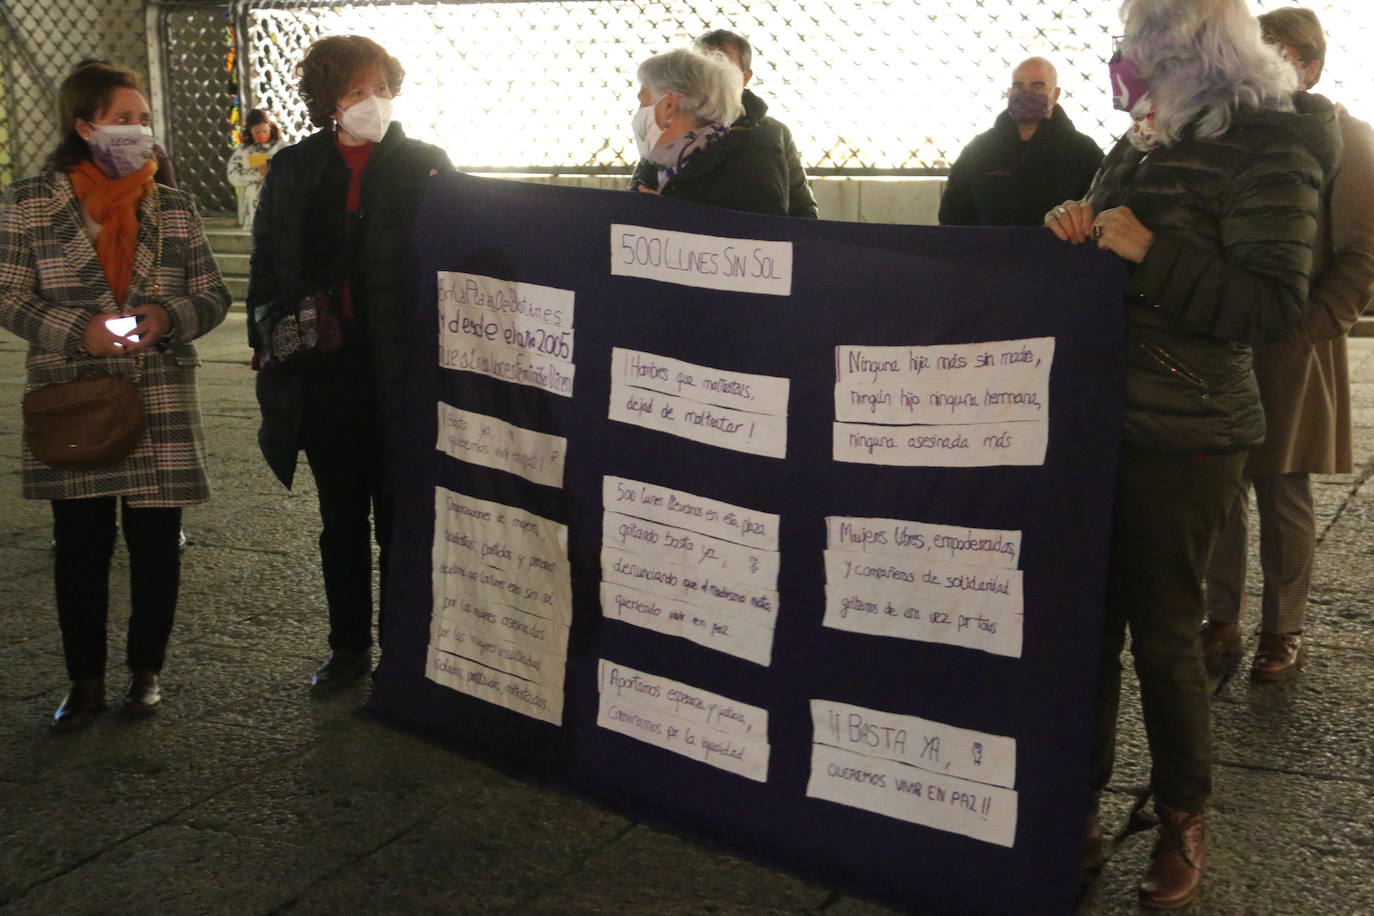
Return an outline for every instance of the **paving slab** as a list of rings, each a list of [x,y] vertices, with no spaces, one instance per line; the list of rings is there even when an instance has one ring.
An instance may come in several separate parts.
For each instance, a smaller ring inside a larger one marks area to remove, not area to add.
[[[295,847],[271,841],[179,826],[151,828],[118,844],[86,862],[36,887],[5,910],[11,914],[162,914],[166,915],[270,913],[322,876],[347,864],[338,853],[312,846]]]
[[[356,857],[370,852],[463,797],[475,794],[494,775],[487,769],[374,724],[358,721],[353,727],[335,731],[343,740],[316,741],[308,750],[258,774],[177,815],[174,821],[196,828],[276,841],[292,846],[320,846]]]
[[[768,870],[733,855],[638,825],[605,848],[579,875],[533,900],[528,912],[583,914],[627,913],[694,914],[708,913],[777,914],[816,912],[832,895],[827,889],[784,873]]]
[[[52,739],[37,733],[4,753],[13,766],[13,754],[27,752],[29,783],[8,791],[4,804],[6,816],[0,828],[0,904],[11,898],[41,901],[48,895],[33,890],[120,846],[237,781],[301,749],[300,742],[266,733],[207,723],[154,733],[157,722],[137,722],[112,712],[101,717],[84,733]],[[162,871],[158,878],[167,884],[182,880],[173,871]],[[79,895],[69,898],[68,906],[83,899]],[[64,907],[46,912],[67,912]]]
[[[1328,778],[1374,778],[1374,733],[1370,711],[1374,706],[1374,672],[1369,671],[1367,652],[1324,647],[1309,653],[1300,676],[1292,681],[1272,683],[1250,681],[1246,672],[1234,678],[1213,701],[1214,758],[1220,762]],[[1360,659],[1367,663],[1363,672],[1357,671]]]
[[[461,802],[439,809],[396,841],[304,892],[288,911],[303,914],[370,913],[449,913],[572,912],[579,891],[562,889],[546,893],[546,889],[583,871],[590,860],[601,858],[607,846],[633,828],[631,821],[589,803],[556,793],[543,793],[487,770],[487,783]],[[599,912],[651,912],[631,909]]]

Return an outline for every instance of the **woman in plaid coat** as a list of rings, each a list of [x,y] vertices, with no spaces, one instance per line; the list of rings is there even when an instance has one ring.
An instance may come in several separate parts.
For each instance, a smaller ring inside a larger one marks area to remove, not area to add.
[[[24,449],[23,496],[51,501],[54,516],[56,600],[71,688],[52,720],[57,730],[81,728],[103,707],[109,567],[115,539],[117,503],[122,503],[123,530],[130,557],[131,610],[126,660],[132,676],[123,703],[131,713],[154,712],[161,696],[157,682],[175,612],[179,575],[180,508],[207,500],[206,449],[196,398],[195,369],[200,360],[191,341],[219,325],[231,303],[189,194],[154,184],[148,109],[132,72],[99,62],[74,70],[59,90],[64,138],[40,175],[12,184],[0,217],[0,324],[29,342],[26,390],[87,376],[142,374],[139,386],[146,417],[146,434],[130,456],[103,467],[67,471],[47,466]],[[111,331],[105,322],[117,315],[133,315],[139,324],[126,338]]]

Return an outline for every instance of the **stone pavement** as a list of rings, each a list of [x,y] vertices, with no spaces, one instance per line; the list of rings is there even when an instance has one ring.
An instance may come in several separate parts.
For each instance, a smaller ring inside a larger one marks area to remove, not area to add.
[[[218,498],[185,514],[188,534],[179,617],[165,677],[165,710],[152,720],[136,722],[110,711],[81,735],[52,736],[45,725],[66,687],[51,594],[48,508],[18,498],[19,424],[23,346],[0,331],[0,912],[8,913],[354,913],[874,914],[892,911],[639,824],[598,806],[542,789],[353,715],[365,699],[365,686],[327,699],[312,698],[304,683],[325,646],[324,602],[313,547],[316,513],[308,473],[294,494],[281,490],[256,455],[256,408],[243,347],[243,314],[239,311],[202,343],[201,390]],[[1260,686],[1241,674],[1221,685],[1215,708],[1218,762],[1210,866],[1202,898],[1185,913],[1374,914],[1374,482],[1374,340],[1352,340],[1359,472],[1320,480],[1317,505],[1321,526],[1306,670],[1296,683]],[[1106,805],[1114,853],[1079,908],[1085,915],[1135,912],[1133,884],[1149,853],[1151,835],[1131,813],[1146,776],[1137,711],[1123,733],[1120,772]],[[121,547],[112,579],[112,633],[123,639],[128,567]],[[1034,902],[1008,901],[1007,912],[1040,913]]]

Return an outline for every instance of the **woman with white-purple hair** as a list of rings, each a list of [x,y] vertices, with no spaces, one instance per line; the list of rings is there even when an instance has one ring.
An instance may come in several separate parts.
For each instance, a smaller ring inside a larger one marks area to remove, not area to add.
[[[1129,112],[1134,123],[1106,160],[1085,200],[1065,202],[1045,215],[1046,226],[1070,244],[1091,241],[1119,256],[1130,273],[1124,305],[1128,321],[1125,406],[1100,669],[1098,722],[1091,764],[1092,790],[1084,853],[1084,866],[1099,865],[1105,851],[1096,803],[1112,772],[1124,639],[1129,626],[1151,759],[1151,787],[1162,826],[1139,891],[1141,905],[1160,910],[1183,906],[1197,893],[1205,858],[1204,812],[1211,789],[1210,691],[1199,639],[1206,564],[1242,483],[1247,451],[1265,440],[1265,420],[1252,367],[1251,344],[1283,339],[1297,330],[1306,298],[1321,191],[1338,158],[1340,143],[1330,105],[1294,111],[1295,72],[1264,41],[1244,0],[1125,0],[1121,12],[1126,30],[1108,67],[1117,106]]]
[[[790,181],[784,150],[783,128],[775,120],[762,123],[738,123],[742,111],[743,74],[720,52],[678,48],[647,59],[638,67],[639,107],[631,122],[640,160],[630,183],[631,190],[739,210],[776,215],[789,215]]]

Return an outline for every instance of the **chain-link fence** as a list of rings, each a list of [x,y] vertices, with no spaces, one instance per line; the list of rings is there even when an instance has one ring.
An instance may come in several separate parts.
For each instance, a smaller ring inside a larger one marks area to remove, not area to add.
[[[240,113],[255,105],[275,112],[290,140],[310,132],[291,74],[311,41],[324,34],[357,33],[373,36],[402,60],[408,75],[396,109],[411,135],[442,144],[460,167],[476,171],[576,174],[625,172],[634,164],[629,119],[636,105],[634,75],[638,62],[713,28],[732,28],[755,42],[754,88],[792,129],[808,169],[819,175],[941,175],[972,136],[990,126],[1015,63],[1034,53],[1057,63],[1065,109],[1078,126],[1105,146],[1122,129],[1124,116],[1110,109],[1103,61],[1119,28],[1118,0],[588,0],[580,2],[408,2],[404,0],[219,0],[152,0],[155,24],[153,69],[164,90],[154,99],[181,182],[208,212],[229,212],[234,198],[222,175]],[[108,58],[146,72],[149,46],[142,0],[0,0],[0,182],[34,172],[55,140],[55,87],[77,59]],[[1308,2],[1321,15],[1332,41],[1320,89],[1367,119],[1374,117],[1374,87],[1358,55],[1374,41],[1374,3]],[[1251,0],[1256,11],[1287,4],[1281,0]]]
[[[443,144],[459,166],[472,170],[571,173],[628,171],[636,155],[627,122],[636,106],[634,75],[638,62],[713,28],[729,28],[749,36],[755,46],[754,87],[792,129],[807,166],[815,174],[942,175],[970,137],[990,126],[1016,63],[1035,53],[1057,62],[1065,108],[1080,128],[1106,146],[1123,128],[1124,116],[1111,108],[1104,64],[1120,26],[1117,0],[720,0],[678,3],[632,0],[581,2],[417,3],[323,2],[319,0],[240,0],[237,9],[245,42],[247,96],[276,113],[292,137],[309,130],[290,75],[311,40],[323,34],[355,33],[373,36],[400,58],[409,72],[396,109],[412,134]],[[1316,4],[1334,40],[1323,89],[1358,108],[1374,109],[1374,96],[1354,54],[1374,40],[1374,15],[1341,3]],[[1261,10],[1283,4],[1270,0],[1253,4]]]
[[[234,23],[228,6],[221,3],[164,3],[158,13],[156,43],[162,59],[165,89],[161,104],[165,106],[168,147],[173,157],[179,186],[193,193],[203,214],[228,214],[235,210],[235,195],[226,178],[226,162],[233,149],[236,112],[239,108],[238,63]]]
[[[0,186],[36,171],[56,143],[56,88],[71,68],[83,59],[107,59],[129,67],[147,80],[148,59],[142,0],[61,0],[57,2],[0,0]]]

